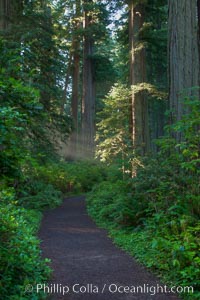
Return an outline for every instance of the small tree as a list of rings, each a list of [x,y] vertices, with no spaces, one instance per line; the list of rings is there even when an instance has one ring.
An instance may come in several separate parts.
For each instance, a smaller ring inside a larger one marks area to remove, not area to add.
[[[130,105],[129,98],[130,100],[131,91],[124,85],[120,84],[116,84],[111,90],[104,100],[104,106],[103,110],[99,114],[101,121],[97,125],[97,136],[96,134],[97,148],[96,154],[100,159],[101,161],[120,163],[124,173],[126,168],[128,168],[130,155],[132,154],[132,144],[129,132],[129,119]]]

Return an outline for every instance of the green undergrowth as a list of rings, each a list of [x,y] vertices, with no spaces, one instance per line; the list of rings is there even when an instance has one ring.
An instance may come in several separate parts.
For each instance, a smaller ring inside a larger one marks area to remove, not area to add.
[[[65,194],[79,194],[87,192],[96,184],[100,182],[105,179],[107,175],[106,168],[107,167],[101,164],[91,161],[64,162],[50,162],[45,165],[41,166],[36,166],[32,171],[34,178],[42,180],[45,184],[50,184],[54,186],[58,190]]]
[[[73,195],[85,193],[96,184],[106,178],[107,174],[106,169],[103,165],[93,162],[85,161],[75,162],[71,163],[57,160],[47,160],[43,162],[28,155],[17,163],[17,172],[18,176],[11,177],[8,172],[0,178],[1,189],[0,194],[0,298],[7,300],[34,300],[45,299],[45,294],[34,292],[25,292],[28,286],[32,285],[35,289],[37,284],[47,282],[51,274],[48,259],[43,259],[41,255],[40,244],[37,234],[42,216],[43,211],[54,208],[61,204],[63,197]]]
[[[172,206],[167,210],[161,210],[161,208],[156,212],[151,212],[150,204],[144,203],[142,197],[147,197],[148,191],[141,193],[141,202],[138,204],[138,197],[136,200],[131,192],[133,187],[126,182],[118,181],[114,183],[108,182],[103,182],[97,186],[88,194],[87,199],[88,212],[98,225],[108,230],[110,235],[116,244],[128,252],[140,262],[150,269],[161,278],[161,281],[173,286],[193,286],[194,290],[194,294],[182,294],[181,297],[185,299],[199,299],[200,275],[200,259],[199,254],[200,244],[199,240],[200,228],[200,223],[197,218],[183,212],[177,212],[178,208]]]
[[[0,153],[0,165],[2,172],[0,180],[0,298],[7,300],[37,300],[42,299],[43,295],[32,293],[24,293],[27,284],[45,283],[50,275],[49,263],[42,258],[37,233],[43,211],[60,205],[64,196],[87,193],[87,201],[89,214],[95,219],[98,225],[108,229],[117,244],[130,253],[161,277],[166,283],[179,286],[193,286],[196,293],[181,295],[184,299],[200,299],[200,279],[200,238],[200,200],[199,144],[200,138],[198,129],[200,124],[199,113],[199,102],[191,102],[191,112],[176,124],[169,128],[169,134],[164,138],[158,141],[159,152],[155,157],[141,158],[133,157],[133,153],[127,156],[131,160],[119,166],[117,161],[108,167],[104,164],[93,161],[66,162],[51,158],[43,152],[36,154],[23,146],[19,137],[21,130],[18,123],[23,123],[23,117],[8,110],[3,110],[3,122],[0,128],[5,137]],[[180,132],[184,137],[183,141],[178,144],[173,137],[174,130]],[[132,165],[137,176],[130,178]],[[125,171],[129,164],[129,174]],[[133,167],[134,161],[139,162]]]
[[[200,140],[200,117],[199,113],[200,102],[195,100],[191,101],[187,100],[188,113],[177,123],[166,128],[166,136],[156,141],[159,148],[158,153],[145,158],[135,157],[132,162],[133,172],[134,177],[124,177],[124,181],[118,177],[113,180],[112,176],[94,187],[87,197],[88,212],[99,226],[108,229],[111,236],[118,245],[126,250],[153,271],[160,276],[162,280],[170,285],[183,287],[192,286],[195,293],[184,293],[180,296],[185,299],[200,299],[200,175],[200,154],[199,150]],[[183,136],[179,143],[175,140],[176,135]]]
[[[48,265],[48,260],[41,258],[40,244],[38,238],[36,237],[42,215],[38,210],[24,208],[18,204],[15,193],[14,193],[13,189],[4,189],[0,194],[1,201],[0,204],[0,295],[1,299],[10,300],[18,300],[33,299],[37,300],[45,298],[43,294],[38,294],[26,293],[26,287],[30,285],[36,287],[37,282],[45,282],[50,275],[51,271]]]
[[[200,294],[199,291],[199,259],[198,254],[199,250],[197,238],[193,234],[193,230],[199,231],[200,224],[196,224],[195,228],[191,227],[187,228],[187,230],[179,236],[174,234],[169,237],[164,230],[160,230],[156,229],[153,220],[149,225],[152,229],[148,228],[132,231],[114,230],[110,230],[110,235],[114,240],[116,244],[136,258],[140,262],[150,269],[159,276],[161,281],[166,283],[170,286],[183,287],[191,287],[194,289],[194,293],[190,293],[186,292],[178,295],[183,299],[199,299]]]

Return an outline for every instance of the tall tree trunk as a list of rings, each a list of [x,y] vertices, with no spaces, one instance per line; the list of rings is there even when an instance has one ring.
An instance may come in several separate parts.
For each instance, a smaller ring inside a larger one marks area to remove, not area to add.
[[[78,137],[78,107],[79,89],[79,80],[80,74],[79,76],[80,64],[80,57],[78,52],[74,53],[73,67],[72,84],[72,101],[71,105],[72,117],[74,126],[74,130],[72,134],[72,153],[76,154],[77,141]],[[76,48],[77,46],[79,50],[79,45],[75,45]]]
[[[68,90],[70,76],[72,63],[72,52],[70,51],[69,55],[68,64],[65,77],[65,81],[63,95],[60,108],[60,114],[63,115],[67,97],[67,88]]]
[[[143,28],[144,20],[144,4],[138,4],[138,1],[133,0],[129,2],[129,32],[130,54],[130,81],[131,85],[136,87],[145,82],[146,80],[146,59],[145,50],[140,38],[141,29]],[[134,148],[138,154],[144,155],[148,152],[149,148],[149,137],[148,114],[148,104],[147,100],[146,93],[143,91],[136,92],[133,87],[132,98],[132,119],[131,117],[132,125],[132,134],[133,144]]]
[[[40,75],[39,84],[41,85],[40,94],[40,100],[46,110],[49,111],[51,108],[51,87],[56,85],[55,84],[55,78],[53,73],[51,63],[52,65],[51,59],[53,56],[53,46],[54,48],[53,41],[53,29],[52,16],[51,9],[47,4],[45,0],[41,1],[41,9],[43,10],[44,16],[41,21],[42,22],[42,26],[46,31],[46,40],[42,42],[45,43],[45,48],[43,45],[42,54],[39,59],[40,63]],[[43,85],[43,82],[45,82],[45,85]]]
[[[199,40],[200,38],[200,0],[197,0],[197,4],[198,16],[198,28]]]
[[[6,30],[8,26],[8,18],[10,14],[10,1],[8,0],[0,0],[0,29],[2,32]]]
[[[197,4],[198,16],[198,38],[199,52],[199,62],[200,60],[200,0],[197,0]]]
[[[83,26],[85,31],[84,35],[83,52],[83,84],[82,107],[82,144],[83,148],[82,150],[84,155],[88,157],[92,157],[94,150],[94,143],[95,127],[94,123],[95,115],[95,91],[93,73],[93,62],[92,64],[93,46],[94,42],[89,29],[91,25],[92,18],[90,14],[89,15],[88,5],[90,5],[94,2],[91,0],[84,0],[84,22]]]
[[[72,147],[71,151],[75,157],[77,153],[78,133],[78,117],[79,91],[80,71],[80,44],[78,30],[80,27],[80,19],[79,21],[81,11],[80,4],[80,0],[76,0],[76,23],[75,28],[72,45],[73,57],[73,62],[72,83],[72,98],[71,107],[72,115],[74,126],[74,132],[72,133],[71,140]]]
[[[16,0],[0,0],[0,30],[4,32],[5,31],[9,30],[13,27],[14,27],[13,25],[19,24],[19,20],[22,15],[23,8],[23,4],[22,0],[14,1]]]
[[[199,86],[199,59],[198,36],[197,11],[197,0],[169,0],[169,43],[168,47],[169,51],[169,104],[172,115],[172,123],[180,120],[185,113],[187,113],[182,102],[185,96],[189,97],[198,96],[198,92],[190,88]],[[179,142],[182,138],[179,133],[176,133],[175,137]]]

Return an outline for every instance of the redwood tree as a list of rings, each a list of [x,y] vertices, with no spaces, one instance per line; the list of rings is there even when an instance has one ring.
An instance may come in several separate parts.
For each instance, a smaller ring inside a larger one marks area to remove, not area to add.
[[[92,58],[93,52],[94,42],[91,31],[91,27],[93,19],[91,10],[93,2],[92,0],[84,0],[83,3],[83,26],[84,30],[83,51],[83,84],[82,107],[82,151],[85,156],[91,157],[93,153],[94,149],[95,121],[95,89],[94,84],[93,63]]]
[[[16,0],[0,0],[0,30],[5,31],[9,29],[11,29],[12,25],[15,25],[19,23],[19,18],[22,14],[23,7],[23,3],[22,0],[14,1]]]
[[[81,14],[81,5],[80,0],[76,0],[75,5],[76,5],[75,12],[75,21],[74,19],[75,26],[73,35],[72,46],[72,53],[73,61],[72,59],[73,64],[72,71],[72,92],[71,109],[74,128],[74,131],[72,132],[71,141],[71,151],[73,158],[77,155],[78,133],[78,114],[79,98],[80,76],[80,39],[79,30],[81,26],[80,16]]]
[[[130,125],[132,133],[133,146],[137,153],[143,155],[148,152],[149,148],[149,139],[148,116],[148,105],[147,98],[145,94],[145,91],[141,89],[141,84],[146,81],[146,59],[145,48],[141,38],[144,21],[145,7],[143,1],[139,1],[133,0],[128,2],[129,6],[129,34],[130,56],[130,83],[133,87],[131,103],[131,123]]]
[[[172,123],[181,119],[183,115],[188,112],[184,109],[183,98],[186,96],[191,98],[198,95],[197,89],[191,89],[198,86],[199,86],[199,59],[198,36],[198,29],[197,6],[197,0],[169,0],[168,4],[169,6],[169,82],[169,103],[172,116]],[[178,142],[182,137],[177,133],[175,136]]]

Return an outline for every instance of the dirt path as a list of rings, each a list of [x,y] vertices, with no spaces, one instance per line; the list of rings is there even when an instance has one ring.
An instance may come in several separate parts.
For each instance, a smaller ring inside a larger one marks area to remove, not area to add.
[[[144,300],[174,300],[178,298],[171,294],[162,294],[150,295],[150,293],[134,293],[134,287],[140,286],[145,287],[147,292],[148,288],[154,294],[153,288],[160,284],[158,280],[145,269],[136,262],[127,254],[117,248],[107,236],[106,231],[98,228],[88,216],[86,211],[84,197],[73,197],[65,200],[61,206],[51,211],[45,213],[39,235],[42,241],[41,245],[44,256],[50,258],[52,261],[51,265],[54,271],[53,277],[50,284],[48,284],[50,299],[77,300],[81,299],[86,300],[129,300],[133,299]],[[115,291],[116,286],[120,286],[120,292]],[[123,291],[122,286],[126,287]],[[62,295],[64,290],[66,294]]]

